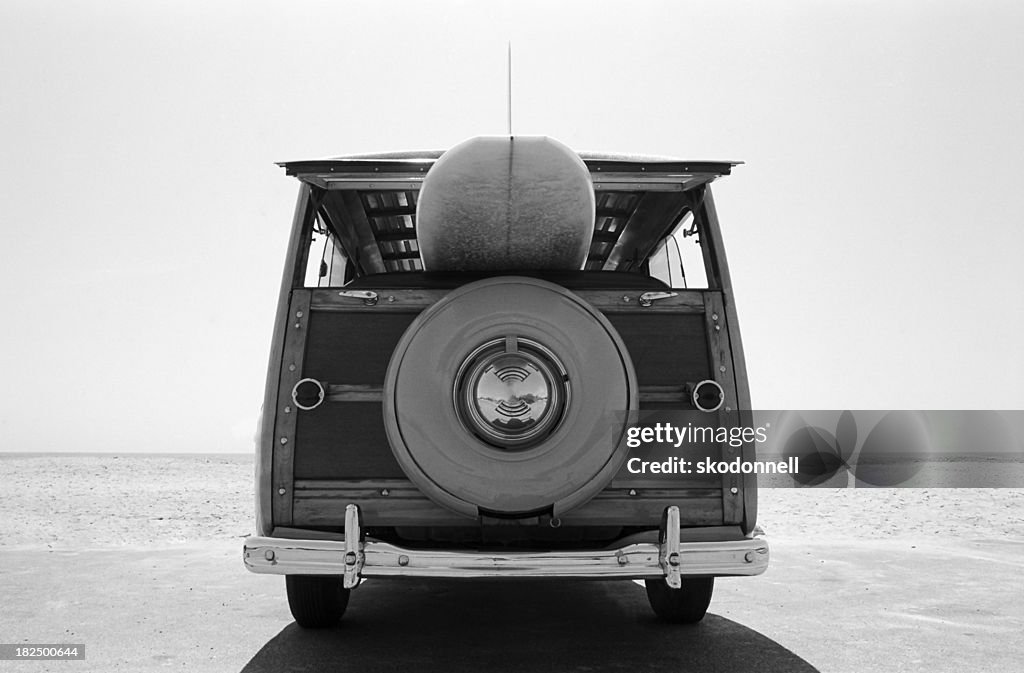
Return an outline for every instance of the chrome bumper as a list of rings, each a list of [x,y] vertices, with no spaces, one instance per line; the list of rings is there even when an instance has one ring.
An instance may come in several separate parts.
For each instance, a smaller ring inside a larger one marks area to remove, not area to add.
[[[383,542],[362,539],[358,507],[351,504],[346,508],[345,541],[323,540],[297,540],[256,536],[247,538],[244,547],[244,563],[249,570],[257,573],[319,575],[343,575],[345,588],[356,587],[363,577],[497,578],[501,577],[631,579],[663,577],[670,586],[679,588],[683,576],[729,576],[758,575],[766,570],[769,559],[768,543],[759,529],[753,536],[738,540],[720,541],[680,542],[679,511],[675,506],[667,508],[660,544],[648,543],[630,544],[617,549],[586,551],[514,552],[414,550]]]

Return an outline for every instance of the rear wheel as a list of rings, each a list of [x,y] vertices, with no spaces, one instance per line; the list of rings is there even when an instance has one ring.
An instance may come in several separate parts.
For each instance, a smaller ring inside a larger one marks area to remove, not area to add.
[[[286,586],[289,606],[292,614],[298,625],[305,628],[323,628],[333,626],[339,622],[347,607],[350,591],[344,588],[341,577],[322,576],[286,575]]]
[[[664,579],[651,579],[645,580],[646,591],[651,608],[661,620],[673,623],[697,623],[703,619],[711,601],[715,578],[701,578],[683,578],[681,588],[675,589],[668,586]]]

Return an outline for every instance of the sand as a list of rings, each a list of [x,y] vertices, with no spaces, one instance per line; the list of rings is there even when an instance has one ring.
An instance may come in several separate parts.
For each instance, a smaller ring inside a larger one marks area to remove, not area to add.
[[[247,574],[241,563],[241,540],[253,531],[252,460],[249,456],[23,455],[0,454],[0,586],[8,609],[0,615],[0,642],[86,642],[88,655],[75,670],[271,670],[299,660],[315,669],[323,652],[333,652],[345,629],[310,640],[291,626],[280,577]],[[687,647],[711,648],[701,666],[737,667],[717,657],[750,656],[760,670],[962,670],[1012,670],[1024,656],[1018,635],[1024,628],[1024,560],[1024,489],[773,489],[761,489],[760,519],[772,543],[772,565],[763,577],[719,580],[709,619]],[[629,636],[643,643],[657,626],[644,617],[642,590],[628,583],[608,583],[607,598],[630,624]],[[404,585],[376,584],[353,593],[354,624],[387,620],[390,613],[372,612],[406,594]],[[365,671],[381,654],[345,650]],[[35,662],[30,670],[68,670],[68,662]],[[641,653],[652,671],[665,662],[654,651]],[[465,609],[441,600],[456,625]],[[684,651],[670,670],[690,670]],[[391,661],[409,654],[393,643]],[[737,642],[736,648],[720,647],[722,638]],[[532,601],[529,586],[516,593]],[[424,595],[443,585],[424,584]]]
[[[254,530],[253,459],[248,455],[191,456],[185,455],[66,455],[15,456],[0,454],[0,512],[7,523],[0,537],[3,547],[73,550],[164,545],[242,539]]]
[[[190,456],[98,455],[49,455],[33,456],[0,454],[0,512],[7,523],[0,537],[0,544],[7,548],[37,548],[73,550],[239,540],[253,532],[253,459],[247,455]],[[760,522],[774,537],[864,541],[895,538],[920,539],[943,534],[960,546],[975,541],[1013,539],[1024,542],[1024,489],[898,488],[894,489],[762,488],[759,496]]]

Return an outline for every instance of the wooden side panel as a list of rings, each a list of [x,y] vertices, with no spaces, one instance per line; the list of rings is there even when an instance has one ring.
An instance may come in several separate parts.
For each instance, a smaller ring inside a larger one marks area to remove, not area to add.
[[[399,340],[417,314],[408,312],[327,312],[314,310],[310,320],[310,331],[305,364],[306,375],[328,383],[350,385],[365,384],[382,385],[391,356]]]
[[[348,402],[336,403],[326,402],[315,410],[299,413],[298,432],[299,441],[295,459],[295,476],[299,479],[340,479],[401,478],[405,476],[395,459],[389,445],[384,426],[381,401],[373,402]]]
[[[678,386],[708,378],[710,373],[706,345],[706,331],[703,316],[696,314],[660,314],[635,311],[631,313],[610,313],[606,315],[624,341],[637,374],[638,381],[641,386]],[[653,335],[665,335],[661,338],[651,338]]]
[[[327,399],[319,408],[298,413],[297,440],[294,462],[294,474],[297,479],[336,479],[399,478],[405,477],[393,456],[385,433],[381,405],[381,391],[387,368],[398,341],[421,310],[439,300],[447,291],[417,290],[388,290],[376,305],[367,305],[361,299],[342,296],[338,290],[319,289],[312,292],[309,336],[303,366],[303,375],[326,383]]]
[[[362,508],[365,525],[453,525],[474,523],[432,503],[406,480],[389,447],[382,419],[381,390],[390,358],[400,338],[420,312],[442,298],[449,291],[389,289],[379,291],[376,305],[365,304],[359,297],[344,297],[336,288],[307,291],[308,338],[300,365],[301,375],[326,383],[327,400],[318,408],[291,414],[282,430],[293,433],[296,442],[279,448],[282,475],[295,478],[295,493],[279,497],[281,518],[274,519],[279,525],[338,526],[344,517],[344,506],[352,501]],[[646,307],[639,306],[639,291],[587,290],[576,293],[603,311],[622,338],[634,364],[641,389],[641,409],[677,409],[690,407],[684,385],[716,377],[714,367],[727,354],[728,342],[720,342],[718,359],[708,356],[709,324],[704,306],[714,294],[686,290]],[[718,477],[681,477],[665,489],[665,479],[644,479],[615,482],[592,502],[569,513],[563,521],[581,525],[648,525],[659,520],[663,509],[673,503],[683,507],[685,525],[722,525],[724,502]],[[357,484],[390,483],[387,496],[358,489]],[[292,383],[282,383],[282,395],[288,394],[299,375],[283,370]]]
[[[391,451],[383,423],[381,390],[391,356],[399,340],[418,313],[418,309],[403,300],[404,311],[394,307],[353,305],[350,299],[345,303],[331,304],[320,294],[313,304],[303,375],[327,384],[327,399],[319,408],[299,413],[297,431],[298,440],[295,458],[295,475],[299,478],[339,479],[390,478],[404,476]]]

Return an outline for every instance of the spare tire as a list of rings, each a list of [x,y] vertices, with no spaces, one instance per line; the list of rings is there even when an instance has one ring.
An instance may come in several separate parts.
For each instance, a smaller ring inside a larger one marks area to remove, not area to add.
[[[467,516],[527,517],[547,513],[555,517],[589,500],[607,485],[626,458],[625,432],[629,414],[637,408],[638,394],[634,369],[623,342],[606,318],[581,298],[557,284],[524,277],[499,277],[464,285],[424,311],[403,334],[390,361],[385,381],[383,407],[387,435],[396,460],[415,485],[436,503]]]

